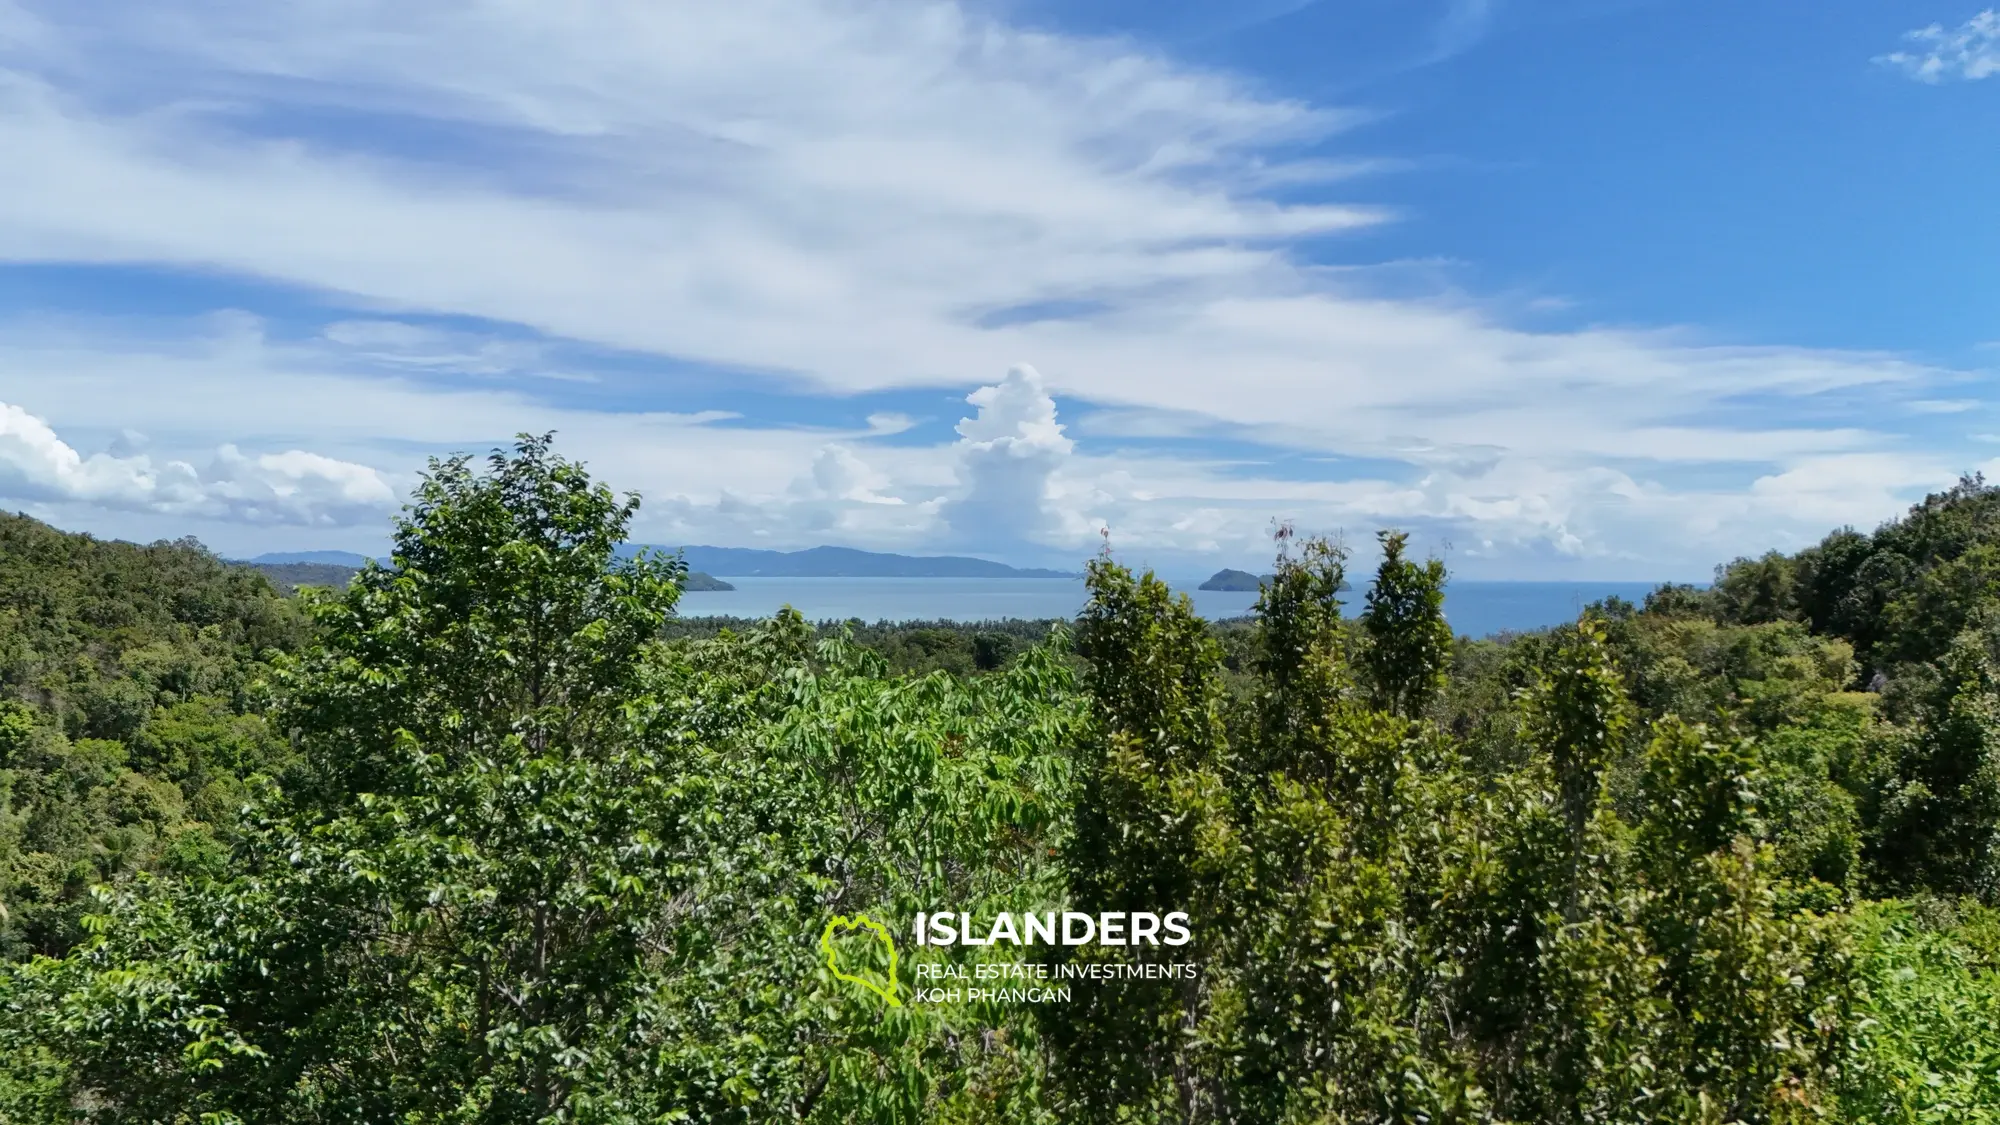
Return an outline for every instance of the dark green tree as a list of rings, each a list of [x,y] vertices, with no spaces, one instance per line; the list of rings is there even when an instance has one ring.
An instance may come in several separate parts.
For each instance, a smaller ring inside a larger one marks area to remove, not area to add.
[[[981,671],[994,671],[1003,666],[1014,652],[1014,638],[998,633],[982,632],[974,635],[972,643],[974,666]]]
[[[2000,677],[1984,637],[1969,632],[1961,636],[1919,689],[1915,724],[1904,734],[1871,852],[1890,886],[1906,892],[1928,889],[1953,895],[1970,894],[2000,902]]]
[[[1581,865],[1587,831],[1603,797],[1604,771],[1623,747],[1624,734],[1633,719],[1621,675],[1613,663],[1602,621],[1587,617],[1574,626],[1558,629],[1556,649],[1522,700],[1528,737],[1550,757],[1562,817],[1570,839],[1573,867]]]
[[[1796,601],[1797,569],[1793,559],[1773,550],[1756,559],[1740,558],[1725,566],[1717,566],[1713,592],[1716,609],[1727,620],[1742,624],[1760,624],[1793,619],[1799,614]]]

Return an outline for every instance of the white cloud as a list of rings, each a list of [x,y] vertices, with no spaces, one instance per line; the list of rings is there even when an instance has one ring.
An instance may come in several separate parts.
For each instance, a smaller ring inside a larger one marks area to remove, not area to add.
[[[591,381],[589,376],[555,368],[546,359],[544,347],[532,341],[495,339],[470,332],[446,330],[387,319],[352,319],[329,324],[321,337],[337,351],[364,362],[421,371],[479,376],[524,376],[572,381]]]
[[[1977,80],[2000,74],[2000,9],[1988,9],[1978,13],[1958,27],[1948,29],[1937,23],[1904,34],[1908,48],[1877,58],[1877,62],[1894,68],[1918,81],[1935,84],[1951,80]]]
[[[1894,513],[1907,502],[1912,491],[1942,482],[1955,474],[1933,457],[1875,453],[1816,458],[1801,461],[1783,472],[1760,477],[1751,487],[1751,504],[1766,502],[1793,519],[1829,529],[1849,524],[1869,528],[1887,513]]]
[[[905,414],[894,412],[877,412],[869,415],[866,420],[871,436],[889,436],[905,432],[915,427],[917,421]]]
[[[1056,508],[1055,477],[1075,447],[1058,421],[1056,405],[1035,368],[1024,364],[1011,368],[999,384],[982,387],[966,397],[977,413],[958,422],[961,489],[943,508],[948,527],[961,541],[991,545],[1040,542],[1074,546],[1084,520]]]
[[[905,501],[899,497],[886,495],[877,490],[888,485],[887,478],[872,468],[846,446],[830,445],[821,450],[812,467],[812,494],[825,499],[869,504],[900,505]]]
[[[17,501],[86,502],[108,508],[235,519],[243,522],[336,525],[384,518],[397,496],[380,474],[368,467],[300,450],[247,455],[231,444],[217,449],[206,471],[180,459],[156,463],[143,453],[104,452],[85,457],[58,436],[46,422],[16,405],[0,402],[0,495]],[[127,439],[113,449],[131,447]]]

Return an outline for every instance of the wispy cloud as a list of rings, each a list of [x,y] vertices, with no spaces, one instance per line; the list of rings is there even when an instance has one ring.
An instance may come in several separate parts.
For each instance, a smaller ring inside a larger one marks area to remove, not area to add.
[[[1475,46],[1486,36],[1492,25],[1499,0],[1449,0],[1445,13],[1434,34],[1434,43],[1426,63],[1440,62],[1463,53]]]
[[[2000,9],[1987,9],[1973,16],[1963,24],[1949,29],[1938,23],[1905,33],[1906,48],[1877,58],[1876,62],[1896,69],[1918,81],[1934,84],[1955,80],[1977,81],[2000,73]]]
[[[1178,37],[1184,41],[1205,39],[1247,31],[1296,15],[1320,4],[1324,0],[1238,0],[1228,5],[1190,5],[1191,10],[1201,13],[1198,18],[1178,24]]]
[[[870,436],[889,436],[906,432],[916,425],[916,420],[907,415],[896,412],[878,412],[869,415],[866,420]]]
[[[495,339],[477,333],[447,330],[390,319],[355,319],[336,322],[323,328],[322,337],[330,345],[364,361],[422,371],[486,377],[524,377],[580,382],[593,381],[590,374],[565,370],[550,363],[542,346],[532,341]]]

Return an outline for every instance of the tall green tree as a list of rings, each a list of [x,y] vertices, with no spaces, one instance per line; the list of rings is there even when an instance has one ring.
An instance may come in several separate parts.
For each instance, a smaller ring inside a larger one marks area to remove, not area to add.
[[[1438,1003],[1450,971],[1425,944],[1457,824],[1448,799],[1449,755],[1404,719],[1375,710],[1354,685],[1340,605],[1344,555],[1333,543],[1285,534],[1276,572],[1259,601],[1248,696],[1238,705],[1222,690],[1218,657],[1187,605],[1149,575],[1140,577],[1102,560],[1094,567],[1079,652],[1087,656],[1101,757],[1088,758],[1070,859],[1073,901],[1192,915],[1201,977],[1172,987],[1122,989],[1049,1016],[1067,1081],[1096,1120],[1223,1122],[1442,1119],[1473,1112],[1483,1098],[1452,1044]],[[1117,950],[1104,956],[1121,962],[1145,956]]]
[[[1223,773],[1228,752],[1220,651],[1185,594],[1177,596],[1152,573],[1135,576],[1106,555],[1091,562],[1088,577],[1091,598],[1078,620],[1077,651],[1088,663],[1085,677],[1091,719],[1079,756],[1079,784],[1065,856],[1070,903],[1084,912],[1183,911],[1210,923],[1224,907],[1214,899],[1211,870],[1232,856]],[[1189,1064],[1185,1022],[1201,1005],[1206,984],[1198,979],[1134,981],[1114,989],[1085,988],[1071,1010],[1047,1013],[1046,1024],[1059,1058],[1070,1060],[1063,1084],[1082,1118],[1144,1120],[1203,1114],[1218,1095],[1211,1078]],[[1159,951],[1138,947],[1081,946],[1064,949],[1061,956],[1120,965],[1157,958]]]
[[[893,1010],[831,977],[815,943],[834,912],[906,920],[917,908],[1020,909],[1061,893],[1049,860],[1067,824],[1068,667],[1045,645],[969,686],[948,675],[889,680],[877,659],[838,640],[819,641],[794,613],[747,633],[676,646],[659,639],[679,592],[676,562],[617,551],[637,501],[617,498],[539,438],[526,438],[479,470],[462,458],[435,463],[398,531],[395,557],[313,604],[317,643],[284,671],[278,720],[298,745],[303,765],[262,798],[225,875],[107,893],[84,947],[0,977],[0,1049],[34,1075],[12,1102],[50,1120],[524,1122],[1045,1120],[1034,1097],[1033,1026],[1023,1015],[983,1007]]]
[[[2000,674],[1984,636],[1967,631],[1916,687],[1915,723],[1904,732],[1871,851],[1883,877],[1894,888],[1906,892],[1928,889],[1954,895],[1978,895],[1990,903],[2000,902]]]
[[[1406,717],[1421,717],[1445,686],[1452,656],[1454,636],[1443,614],[1445,566],[1435,557],[1419,564],[1404,557],[1408,534],[1385,530],[1378,535],[1383,556],[1360,619],[1368,643],[1362,648],[1362,661],[1378,708]]]
[[[152,1036],[97,1035],[77,1026],[78,1082],[113,1092],[108,1120],[145,1120],[177,1104],[245,1120],[338,1119],[539,1120],[577,1115],[593,1099],[594,1078],[629,1059],[629,1017],[646,946],[665,925],[661,907],[686,887],[686,844],[671,827],[694,812],[648,719],[641,654],[674,606],[680,570],[671,560],[614,558],[637,501],[617,499],[537,438],[526,438],[478,474],[465,457],[434,463],[398,532],[393,566],[369,566],[346,591],[311,604],[318,642],[284,673],[278,720],[300,750],[304,766],[244,840],[237,878],[137,904],[99,923],[108,936],[76,963],[66,1006],[87,1005],[109,955],[152,962],[187,1002],[185,1059],[132,1057]],[[141,996],[103,1013],[121,1034],[156,1018]],[[211,1039],[230,1045],[223,1054],[200,1053]]]

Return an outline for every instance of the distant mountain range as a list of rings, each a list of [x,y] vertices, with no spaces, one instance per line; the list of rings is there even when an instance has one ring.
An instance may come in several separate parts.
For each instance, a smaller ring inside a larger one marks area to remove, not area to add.
[[[247,561],[246,564],[261,570],[284,592],[290,594],[303,585],[344,587],[368,560],[365,556],[340,551],[314,551],[290,553],[269,553]],[[685,577],[683,592],[714,592],[735,590],[735,586],[705,573],[691,570]]]
[[[1047,578],[1079,578],[1075,572],[1033,568],[1018,568],[989,560],[955,556],[910,556],[827,546],[787,552],[773,550],[700,546],[681,547],[691,572],[718,577],[746,577]],[[369,560],[364,555],[341,551],[268,552],[246,561],[258,566],[316,564],[360,568]],[[643,545],[628,545],[626,553],[637,552]],[[670,555],[678,548],[653,547]]]
[[[910,556],[827,546],[788,552],[762,549],[688,546],[681,549],[690,568],[712,575],[733,577],[1064,578],[1080,577],[1073,572],[1034,568],[1018,568],[984,559],[952,556]],[[661,547],[657,549],[671,553],[677,548]]]
[[[259,566],[294,564],[319,564],[358,569],[370,561],[368,557],[351,552],[327,550],[294,552],[275,552],[267,553],[242,561]]]

